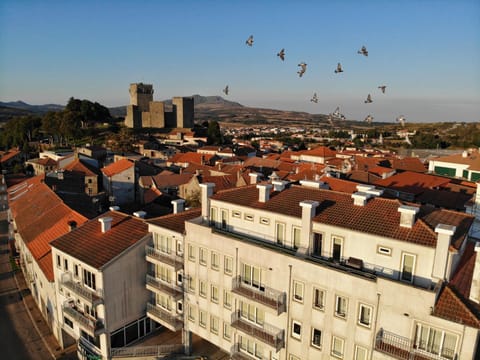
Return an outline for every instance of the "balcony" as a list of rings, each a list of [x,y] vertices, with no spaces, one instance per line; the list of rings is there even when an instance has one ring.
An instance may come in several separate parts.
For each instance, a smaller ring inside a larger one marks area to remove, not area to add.
[[[286,311],[286,293],[261,285],[257,287],[247,284],[241,276],[237,276],[232,279],[232,292],[269,307],[276,310],[277,314],[281,314],[282,312]]]
[[[424,351],[416,348],[414,342],[407,338],[381,329],[377,334],[375,344],[375,350],[388,355],[396,359],[415,360],[434,360],[457,359],[457,356],[454,350],[442,348],[442,356]]]
[[[85,330],[90,334],[94,336],[98,335],[104,331],[104,327],[103,323],[99,320],[93,318],[84,314],[80,309],[78,309],[72,301],[69,301],[64,303],[63,307],[63,311],[65,315],[67,315],[74,321],[78,324],[78,326]]]
[[[183,328],[183,316],[179,315],[172,315],[172,313],[162,309],[154,304],[147,303],[147,316],[166,327],[170,330],[175,332]]]
[[[89,289],[84,286],[79,282],[73,281],[71,273],[64,273],[61,278],[61,282],[62,286],[63,286],[90,303],[91,305],[95,306],[95,305],[103,303],[103,291],[99,290],[94,291],[94,290]]]
[[[265,357],[261,355],[261,357],[248,353],[247,350],[241,350],[241,347],[239,343],[236,343],[231,347],[230,352],[230,359],[235,360],[259,360],[259,359],[264,360],[268,360],[271,358],[269,357]]]
[[[183,261],[183,257],[178,256],[174,253],[170,253],[170,254],[162,252],[159,250],[151,246],[147,245],[145,247],[146,256],[146,260],[150,262],[165,264],[172,266],[176,271],[182,269],[184,265]]]
[[[154,292],[161,292],[169,295],[176,300],[183,298],[183,288],[179,286],[174,283],[168,283],[161,280],[152,275],[148,274],[146,276],[146,281],[147,289]]]
[[[100,353],[98,348],[82,337],[81,336],[78,340],[77,349],[77,356],[81,359],[101,359],[102,357],[101,353]]]
[[[231,320],[231,326],[240,331],[274,348],[277,352],[285,346],[284,330],[275,327],[275,326],[267,324],[260,325],[254,324],[245,319],[240,316],[240,311],[235,311],[237,312],[232,313]]]

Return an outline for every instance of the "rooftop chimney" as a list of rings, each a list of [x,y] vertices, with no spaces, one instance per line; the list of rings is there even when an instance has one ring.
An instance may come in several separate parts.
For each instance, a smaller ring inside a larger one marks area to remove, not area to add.
[[[274,191],[279,191],[279,192],[283,191],[288,183],[288,181],[278,180],[273,180],[272,182],[274,189]]]
[[[185,200],[181,199],[175,199],[177,200],[172,200],[171,203],[173,206],[173,213],[176,214],[180,213],[184,211],[184,208]]]
[[[366,193],[375,196],[379,196],[383,194],[383,190],[377,189],[376,190],[375,186],[371,185],[358,184],[356,187],[358,191],[359,192]]]
[[[355,192],[357,193],[353,193],[351,196],[354,201],[354,205],[359,206],[365,206],[368,200],[373,195],[365,192]]]
[[[120,207],[118,206],[110,206],[109,209],[111,211],[119,211],[120,209]]]
[[[410,228],[414,225],[415,221],[416,214],[420,211],[418,207],[409,206],[405,205],[400,205],[398,209],[399,212],[401,213],[400,224],[401,227],[406,227]]]
[[[307,180],[300,180],[300,183],[302,186],[309,187],[317,189],[324,188],[328,188],[328,186],[325,186],[325,183],[321,181]]]
[[[259,196],[258,201],[264,203],[268,202],[270,195],[270,191],[272,188],[272,184],[257,184],[256,186],[259,191]]]
[[[133,215],[136,217],[144,219],[146,217],[147,213],[144,211],[136,211],[138,212],[134,212]]]
[[[300,238],[300,245],[297,251],[302,254],[307,255],[310,244],[311,235],[312,231],[312,219],[316,213],[316,209],[319,205],[319,202],[310,200],[305,200],[299,203],[302,208],[302,224]]]
[[[103,217],[98,219],[98,220],[101,224],[101,229],[102,233],[105,233],[111,229],[112,219],[113,221],[112,217]]]
[[[76,221],[72,220],[71,220],[67,223],[69,228],[69,232],[70,231],[74,230],[77,226],[77,225]]]
[[[448,268],[449,252],[449,248],[453,234],[455,233],[456,227],[451,225],[439,224],[435,227],[435,231],[437,234],[437,242],[435,252],[433,268],[432,275],[437,278],[442,280],[446,280],[446,269]]]
[[[253,172],[249,174],[250,180],[250,184],[257,184],[260,177],[260,174],[255,172]]]
[[[210,202],[209,198],[213,195],[213,192],[215,185],[214,183],[202,183],[201,185],[200,183],[201,193],[201,202],[202,210],[201,214],[203,219],[208,221],[209,219]]]

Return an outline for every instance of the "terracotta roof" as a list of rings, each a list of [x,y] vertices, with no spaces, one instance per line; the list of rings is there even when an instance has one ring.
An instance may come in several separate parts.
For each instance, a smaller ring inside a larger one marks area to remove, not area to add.
[[[372,234],[431,247],[436,247],[437,235],[434,231],[435,226],[439,223],[456,226],[457,228],[452,240],[452,246],[458,248],[468,232],[469,227],[473,221],[473,217],[464,213],[438,209],[426,209],[421,211],[421,215],[412,228],[400,227],[400,214],[397,209],[402,203],[397,199],[374,198],[369,200],[365,206],[355,206],[350,194],[341,193],[328,190],[316,189],[294,185],[280,192],[272,192],[269,202],[264,203],[258,202],[258,190],[254,184],[242,187],[224,191],[212,196],[213,199],[272,212],[301,218],[301,211],[300,202],[304,200],[314,200],[320,203],[313,221],[325,224],[346,228],[360,232]]]
[[[53,166],[57,165],[57,162],[54,160],[48,157],[43,157],[45,158],[34,159],[27,161],[29,162],[36,163],[43,166]]]
[[[425,189],[422,193],[415,198],[416,202],[424,204],[429,204],[440,207],[448,209],[463,211],[465,210],[465,205],[472,199],[472,195],[461,192],[452,191],[448,190],[439,190]]]
[[[335,157],[336,155],[336,151],[332,150],[325,146],[319,146],[313,149],[303,151],[302,155],[313,156],[317,156],[326,158],[329,157]]]
[[[385,174],[390,173],[394,171],[394,169],[384,167],[380,166],[375,166],[368,169],[368,172],[381,176],[383,174]]]
[[[382,178],[378,176],[367,171],[359,170],[353,170],[348,173],[345,176],[346,179],[363,183],[372,184]]]
[[[471,242],[468,242],[463,253],[459,263],[451,280],[450,285],[454,287],[461,294],[466,298],[470,298],[470,293],[475,265],[477,253],[475,251],[475,243]]]
[[[480,314],[478,305],[466,299],[454,289],[448,285],[446,285],[439,296],[436,304],[434,308],[433,315],[452,321],[469,326],[477,328],[480,328]]]
[[[191,180],[194,175],[192,174],[177,174],[165,175],[162,173],[159,174],[154,176],[153,175],[152,179],[155,184],[157,188],[161,189],[162,188],[174,186],[179,186],[185,184],[186,184]]]
[[[168,229],[176,232],[182,234],[185,232],[185,221],[193,219],[201,215],[201,208],[196,208],[188,210],[175,214],[171,214],[164,216],[148,220],[147,223]]]
[[[144,191],[144,203],[147,204],[154,201],[156,198],[162,195],[162,193],[159,189],[155,188],[150,188]]]
[[[101,169],[101,170],[105,176],[110,177],[118,174],[134,166],[134,163],[126,159],[122,159],[120,160],[115,162]]]
[[[462,153],[458,154],[441,157],[431,159],[430,161],[437,162],[444,162],[449,163],[469,165],[469,169],[476,170],[480,169],[480,155],[477,151],[473,151],[475,152],[469,153],[465,158]]]
[[[205,154],[193,152],[188,152],[186,153],[180,153],[176,154],[171,158],[169,160],[170,162],[175,163],[195,163],[200,164],[209,162],[210,160],[214,155],[210,154]]]
[[[359,183],[352,181],[340,179],[336,178],[325,175],[320,178],[320,181],[322,181],[328,184],[330,189],[331,190],[351,194],[357,191],[357,186]]]
[[[292,181],[309,180],[314,180],[318,179],[323,175],[323,171],[324,167],[322,164],[321,166],[319,166],[315,169],[306,169],[302,170],[295,174],[289,174],[287,178]]]
[[[74,230],[55,240],[50,245],[97,269],[101,269],[106,264],[130,247],[148,235],[148,227],[144,220],[139,218],[114,211],[109,211],[96,218],[89,221]],[[98,219],[104,217],[112,217],[111,229],[104,233],[101,230],[101,225]]]
[[[98,175],[91,170],[84,164],[78,159],[75,159],[75,160],[64,167],[64,170],[81,173],[85,175],[86,176],[94,176]]]
[[[48,281],[53,282],[54,280],[53,262],[51,248],[44,256],[37,260],[37,262],[40,268],[44,274]]]
[[[369,169],[369,168],[378,166],[381,164],[386,162],[386,159],[382,157],[371,157],[359,156],[355,156],[355,166],[356,170],[364,171]]]
[[[0,152],[0,161],[1,163],[9,161],[12,158],[21,154],[21,151],[18,149],[13,148],[5,152]]]
[[[216,184],[215,185],[214,191],[219,191],[235,187],[236,185],[237,176],[236,175],[214,176],[203,176],[202,174],[201,179],[201,183],[212,183]]]
[[[450,179],[443,177],[432,175],[417,173],[409,171],[406,171],[387,178],[378,180],[374,184],[381,187],[394,189],[400,191],[415,194],[420,194],[425,189],[431,189],[442,186],[448,183]]]
[[[410,171],[423,173],[427,172],[428,169],[426,167],[419,158],[415,157],[406,157],[404,158],[395,158],[389,159],[392,168],[397,170],[404,171]]]

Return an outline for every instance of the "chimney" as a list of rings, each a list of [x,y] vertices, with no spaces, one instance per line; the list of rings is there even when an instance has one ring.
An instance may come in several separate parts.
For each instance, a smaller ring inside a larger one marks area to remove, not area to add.
[[[437,234],[437,242],[435,252],[432,276],[442,280],[447,279],[446,270],[448,268],[449,252],[449,248],[453,234],[455,233],[456,227],[451,225],[439,224],[435,227],[435,231]]]
[[[253,172],[249,174],[250,180],[250,184],[257,184],[260,177],[260,174],[255,172]]]
[[[110,206],[109,209],[111,211],[119,211],[120,209],[120,207],[118,206]]]
[[[101,224],[101,229],[102,233],[105,233],[111,229],[112,219],[113,221],[112,217],[103,217],[98,219],[98,220]]]
[[[136,211],[138,212],[134,212],[133,215],[136,217],[143,219],[145,219],[145,218],[147,214],[145,211]]]
[[[278,180],[273,180],[272,182],[274,189],[274,191],[278,191],[280,192],[284,190],[286,185],[288,184],[288,181]]]
[[[70,231],[74,230],[77,226],[77,225],[76,221],[72,220],[71,220],[67,223],[69,228],[69,232]]]
[[[383,194],[383,190],[377,189],[372,185],[368,185],[360,184],[356,187],[359,193],[360,192],[361,192],[369,194],[373,196],[379,196]]]
[[[316,213],[316,209],[319,205],[319,202],[310,200],[305,200],[299,203],[302,208],[302,219],[301,217],[302,222],[300,238],[300,246],[297,252],[302,254],[307,255],[310,245],[310,241],[312,232],[312,219]]]
[[[270,184],[257,184],[256,186],[259,191],[259,196],[258,201],[264,203],[268,202],[270,195],[270,190],[272,189],[272,185]]]
[[[480,250],[480,242],[477,241],[475,244],[475,261],[474,268],[472,276],[472,280],[469,298],[478,304],[480,303],[480,254],[479,256]]]
[[[215,185],[214,183],[202,183],[201,185],[200,183],[201,193],[201,203],[202,209],[201,213],[204,220],[208,221],[209,219],[210,202],[209,198],[213,195],[213,192]]]
[[[316,189],[325,188],[324,183],[320,181],[308,180],[300,180],[300,183],[302,186],[314,188]]]
[[[419,212],[419,208],[417,207],[410,206],[404,205],[400,205],[398,209],[398,210],[401,214],[400,221],[400,225],[401,227],[405,227],[412,228],[415,222],[415,218],[417,213]]]
[[[363,192],[355,192],[357,193],[353,193],[351,196],[354,201],[354,205],[359,206],[365,206],[369,198],[373,197],[372,196],[371,194]]]
[[[184,208],[185,200],[181,199],[175,199],[177,200],[172,200],[171,203],[173,206],[173,213],[176,214],[180,213],[184,211]]]

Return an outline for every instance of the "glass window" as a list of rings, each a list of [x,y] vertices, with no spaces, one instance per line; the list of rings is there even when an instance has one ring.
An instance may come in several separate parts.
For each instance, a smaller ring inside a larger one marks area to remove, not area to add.
[[[219,258],[219,254],[216,252],[212,251],[211,254],[211,268],[215,270],[218,270],[219,268],[220,262]]]
[[[321,256],[322,254],[322,247],[323,237],[322,233],[313,232],[313,238],[312,255],[315,256]]]
[[[324,303],[325,291],[317,288],[314,288],[313,293],[313,307],[316,309],[320,310],[324,310]]]
[[[233,271],[233,258],[229,256],[225,256],[224,259],[224,272],[229,275],[232,275]]]
[[[331,355],[335,357],[343,359],[344,353],[344,340],[338,337],[334,336],[333,335],[332,340]]]
[[[158,239],[158,243],[157,246],[160,251],[164,253],[170,254],[171,253],[172,239],[169,237],[164,235],[160,235],[157,239]]]
[[[64,261],[64,270],[67,271],[68,271],[68,259],[65,258]]]
[[[199,295],[202,297],[206,297],[207,295],[207,283],[205,281],[201,280],[199,280]]]
[[[207,263],[207,249],[200,247],[199,250],[199,263],[202,265],[206,265]]]
[[[196,292],[196,279],[194,277],[190,277],[188,281],[188,288],[189,292],[194,293]]]
[[[196,307],[195,309],[195,307],[190,305],[188,308],[188,317],[189,321],[195,322]]]
[[[232,339],[231,338],[231,329],[230,325],[226,322],[224,322],[223,325],[223,337],[228,340]]]
[[[219,299],[219,295],[218,293],[219,291],[217,286],[213,285],[211,285],[211,301],[215,303],[218,303]]]
[[[357,360],[367,360],[368,358],[368,351],[366,348],[356,345],[355,346],[355,355],[354,359]]]
[[[435,355],[440,355],[444,358],[449,359],[457,359],[456,349],[458,336],[440,329],[434,328],[430,326],[422,324],[417,324],[416,328],[415,343],[415,347],[422,350]]]
[[[293,227],[293,247],[294,249],[298,249],[300,247],[301,235],[301,229],[297,227]]]
[[[170,267],[160,265],[156,265],[156,274],[157,278],[158,278],[164,282],[168,283],[169,285],[172,281],[172,272],[170,268]]]
[[[293,320],[292,321],[292,332],[291,330],[292,337],[299,339],[301,339],[301,332],[302,326],[300,322]]]
[[[202,327],[206,328],[207,319],[207,315],[205,311],[201,310],[199,310],[199,325]]]
[[[191,261],[195,261],[196,257],[195,248],[196,247],[191,244],[188,244],[188,259]]]
[[[277,244],[282,245],[284,245],[285,239],[285,224],[281,223],[276,223],[276,240]]]
[[[264,311],[256,307],[252,304],[247,303],[245,302],[241,302],[240,307],[240,315],[241,317],[257,324],[262,325],[264,324]]]
[[[299,302],[303,302],[304,290],[304,284],[298,281],[294,281],[293,284],[293,295],[294,300]]]
[[[210,331],[215,334],[218,334],[219,324],[219,318],[215,316],[211,315],[210,318]]]
[[[61,267],[61,259],[60,255],[57,255],[56,257],[57,263],[57,267]]]
[[[359,309],[358,323],[361,325],[365,326],[370,327],[371,323],[372,313],[372,308],[373,307],[362,304],[360,304]]]
[[[413,282],[414,271],[415,261],[415,256],[411,254],[403,253],[402,259],[402,263],[401,280],[409,282]]]
[[[347,298],[346,298],[342,296],[336,296],[335,315],[341,317],[345,318],[347,315],[347,307],[348,303]]]
[[[83,277],[84,285],[94,290],[96,290],[96,287],[95,274],[94,274],[89,271],[85,269],[83,271]]]
[[[263,291],[265,289],[264,288],[261,284],[261,269],[252,265],[244,264],[242,269],[243,273],[242,275],[243,281],[246,284],[250,285]]]
[[[333,241],[332,256],[334,261],[340,261],[342,257],[342,251],[343,239],[339,237],[333,237]]]
[[[224,307],[228,309],[231,309],[232,303],[232,296],[229,290],[225,290],[224,288],[224,295],[223,299]]]
[[[321,348],[321,334],[322,336],[321,330],[314,328],[312,328],[312,337],[311,342],[312,346],[319,348]]]

